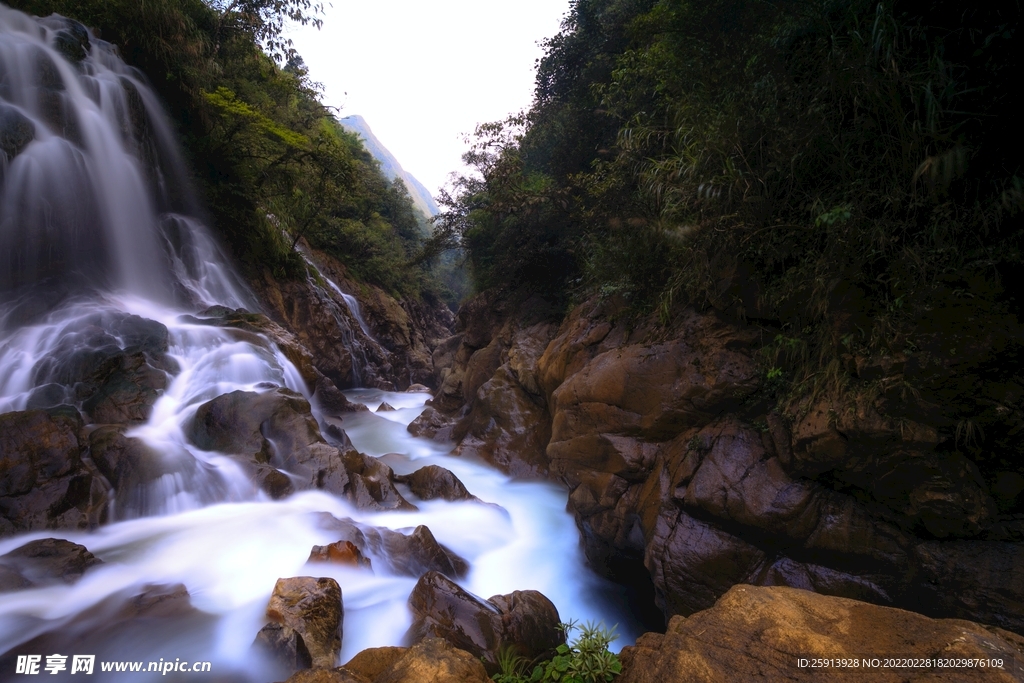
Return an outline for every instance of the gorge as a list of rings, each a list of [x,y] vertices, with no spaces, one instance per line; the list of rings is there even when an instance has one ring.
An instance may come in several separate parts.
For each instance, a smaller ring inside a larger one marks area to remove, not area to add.
[[[1024,680],[1024,383],[1018,291],[1007,276],[1017,259],[1019,185],[1007,180],[990,204],[971,167],[913,173],[905,217],[859,184],[866,205],[801,196],[802,163],[824,144],[805,130],[792,142],[779,130],[733,141],[759,150],[745,171],[691,188],[705,160],[655,124],[615,130],[590,98],[603,88],[602,107],[630,107],[651,78],[672,92],[672,45],[639,54],[638,41],[676,39],[638,30],[647,21],[685,24],[694,10],[580,0],[541,64],[533,118],[485,126],[471,155],[482,177],[458,181],[428,239],[417,233],[411,202],[317,103],[294,64],[279,69],[243,29],[196,42],[196,61],[166,83],[125,63],[118,49],[76,20],[0,9],[0,678],[34,656],[92,654],[98,661],[209,662],[216,681],[296,681],[370,682],[487,680],[514,646],[533,664],[549,660],[563,641],[558,621],[616,623],[621,681],[842,680],[848,674],[798,665],[798,658],[894,656],[1001,664],[950,673],[935,666],[878,671],[877,680]],[[453,244],[463,250],[479,292],[452,313],[426,264]],[[787,59],[744,62],[796,83],[813,82],[808,65],[787,52]],[[799,147],[788,181],[773,167],[762,141]],[[200,3],[172,18],[202,34],[214,11]],[[960,178],[971,179],[972,205],[953,197]],[[844,135],[856,137],[862,113],[841,119]],[[779,86],[782,109],[799,97]]]

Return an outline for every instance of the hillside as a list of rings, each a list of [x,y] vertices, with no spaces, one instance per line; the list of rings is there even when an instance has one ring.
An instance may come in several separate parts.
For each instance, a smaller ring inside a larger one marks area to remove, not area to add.
[[[426,217],[431,217],[437,214],[439,210],[428,189],[410,173],[404,170],[401,165],[391,152],[376,138],[365,119],[357,114],[339,119],[343,128],[358,135],[367,151],[381,163],[381,170],[386,177],[392,180],[400,177],[405,184],[415,207],[421,211]]]

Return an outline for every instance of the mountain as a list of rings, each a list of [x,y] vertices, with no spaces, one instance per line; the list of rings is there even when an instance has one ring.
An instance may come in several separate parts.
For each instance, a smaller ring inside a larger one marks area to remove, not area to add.
[[[376,138],[365,119],[357,114],[340,119],[340,123],[346,129],[359,135],[362,139],[367,150],[380,162],[383,173],[390,179],[400,178],[404,181],[415,206],[428,217],[436,215],[439,210],[428,189],[412,175],[403,169],[401,165],[391,152]]]

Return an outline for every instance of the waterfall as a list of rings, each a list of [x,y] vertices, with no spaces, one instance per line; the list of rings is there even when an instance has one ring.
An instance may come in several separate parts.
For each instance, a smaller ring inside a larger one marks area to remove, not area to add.
[[[434,463],[454,470],[472,492],[489,503],[432,501],[420,503],[418,512],[367,512],[323,491],[306,491],[271,501],[227,453],[199,450],[185,434],[200,405],[232,391],[263,392],[284,388],[310,397],[298,370],[266,334],[218,324],[225,309],[259,309],[201,220],[170,127],[142,76],[119,59],[113,47],[59,16],[37,20],[0,5],[0,413],[71,405],[86,413],[97,409],[83,393],[84,377],[99,360],[137,359],[153,383],[155,399],[125,433],[157,454],[158,475],[114,502],[106,524],[92,531],[43,530],[0,539],[0,556],[34,539],[56,536],[85,545],[104,562],[74,584],[24,589],[0,595],[0,666],[6,666],[14,649],[38,642],[65,654],[92,652],[101,660],[213,660],[218,679],[266,681],[250,652],[276,578],[317,572],[338,578],[345,590],[345,659],[364,647],[398,644],[410,621],[406,603],[415,578],[341,567],[306,567],[310,546],[337,540],[316,521],[322,513],[398,530],[427,523],[437,538],[471,562],[465,587],[482,595],[537,588],[553,599],[564,618],[604,619],[610,624],[628,618],[610,597],[614,591],[585,567],[563,489],[546,482],[514,482],[483,464],[449,456],[450,446],[411,437],[404,427],[422,411],[428,395],[357,391],[349,397],[373,407],[385,399],[399,410],[379,416],[366,411],[345,418],[345,427],[358,450],[383,458],[400,474]],[[198,613],[152,621],[145,632],[125,631],[107,641],[90,640],[94,625],[149,584],[173,585],[184,584]],[[338,290],[365,334],[370,335],[356,303]],[[140,674],[131,680],[157,680],[159,675]]]

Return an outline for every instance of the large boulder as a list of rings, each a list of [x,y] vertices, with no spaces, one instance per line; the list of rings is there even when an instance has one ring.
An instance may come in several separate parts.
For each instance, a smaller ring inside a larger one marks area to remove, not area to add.
[[[560,622],[557,610],[547,598],[537,591],[517,591],[483,600],[464,590],[449,578],[437,572],[428,572],[420,578],[409,599],[414,621],[407,634],[407,639],[415,644],[429,637],[439,637],[481,659],[492,668],[496,668],[501,649],[511,647],[528,660],[549,652],[564,642],[564,633],[557,628]]]
[[[537,397],[531,397],[518,383],[508,365],[503,365],[476,389],[476,399],[469,414],[456,428],[454,434],[461,439],[453,454],[474,456],[484,459],[505,472],[516,476],[533,477],[547,475],[548,461],[545,451],[550,435],[549,423],[546,410],[539,403]]]
[[[301,396],[286,389],[279,388],[261,393],[237,391],[222,395],[200,406],[187,430],[188,438],[201,449],[224,452],[237,458],[247,465],[253,473],[254,479],[273,495],[280,496],[290,492],[290,484],[282,479],[281,469],[299,481],[300,488],[321,488],[340,495],[349,487],[349,478],[340,452],[325,442],[311,413],[309,403]]]
[[[1024,637],[967,621],[948,619],[936,620],[910,612],[789,588],[759,588],[737,584],[710,608],[687,618],[673,617],[665,634],[647,633],[622,651],[623,673],[617,680],[623,683],[660,683],[664,681],[692,681],[696,683],[724,683],[737,680],[854,681],[867,680],[887,682],[924,681],[1020,681],[1015,668],[1024,652]],[[960,668],[929,665],[905,667],[886,665],[885,659],[969,662],[1002,660],[1003,668]],[[826,667],[801,665],[800,660],[837,662],[845,659],[852,665],[847,669],[835,664]]]
[[[318,521],[321,528],[336,533],[339,539],[338,543],[351,543],[357,550],[360,556],[369,559],[374,567],[386,569],[395,574],[418,577],[427,572],[435,571],[457,578],[465,575],[469,567],[467,562],[445,546],[437,542],[429,528],[423,525],[418,526],[408,534],[385,528],[360,524],[349,519],[338,519],[327,513],[318,513]]]
[[[30,542],[0,556],[0,592],[51,584],[76,582],[88,569],[104,563],[83,546],[63,539],[46,538]]]
[[[478,500],[466,488],[462,482],[450,471],[437,465],[427,465],[408,475],[395,476],[395,482],[406,484],[415,496],[425,501],[440,498],[450,502],[465,500]]]
[[[416,510],[417,508],[403,497],[395,486],[395,475],[390,467],[378,459],[349,449],[343,456],[344,465],[348,473],[349,483],[348,494],[353,504],[360,508],[381,511]]]
[[[485,683],[490,680],[484,667],[472,654],[457,648],[445,640],[438,638],[427,638],[411,647],[400,657],[373,679],[373,683]]]
[[[65,403],[80,405],[89,422],[104,424],[138,424],[147,420],[152,406],[168,385],[168,375],[178,371],[177,363],[168,354],[168,329],[161,323],[134,315],[112,312],[105,312],[88,316],[63,332],[59,344],[32,370],[40,386],[30,399],[30,406],[43,408]]]
[[[82,458],[82,443],[79,437],[83,424],[78,411],[68,405],[46,410],[32,410],[0,414],[0,535],[39,529],[83,529],[93,527],[105,519],[108,500],[106,488]]]
[[[0,103],[0,152],[4,153],[9,161],[19,154],[35,137],[35,127],[31,120],[18,110],[4,103]]]
[[[266,653],[290,670],[301,668],[331,668],[335,666],[341,647],[343,613],[341,588],[333,578],[295,577],[277,580],[266,611],[269,622],[258,634],[254,646]]]

